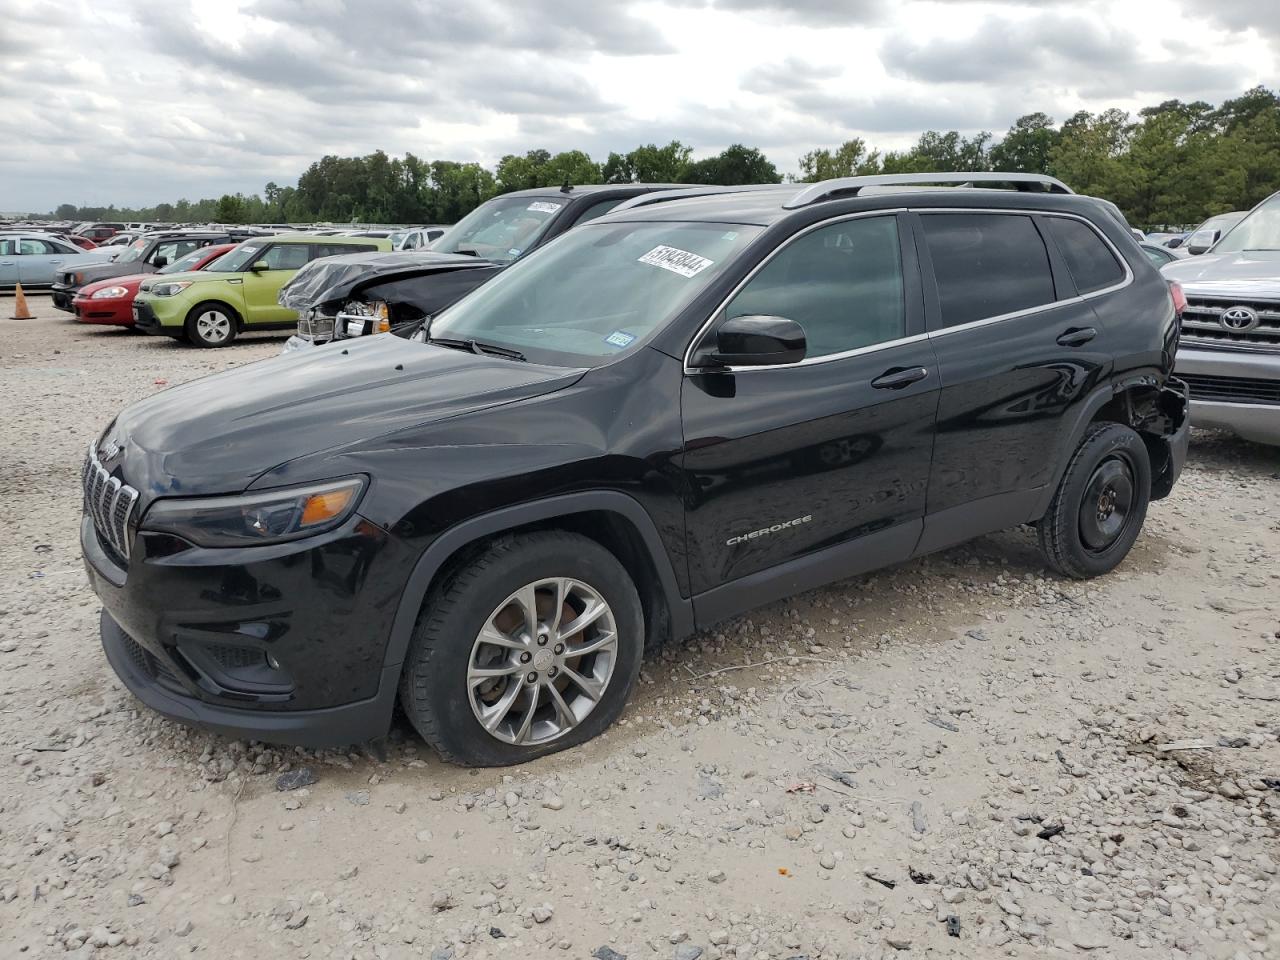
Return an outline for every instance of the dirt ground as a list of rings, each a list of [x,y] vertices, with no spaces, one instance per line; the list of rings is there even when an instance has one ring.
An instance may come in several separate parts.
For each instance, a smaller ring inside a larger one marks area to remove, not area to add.
[[[76,326],[35,295],[36,320],[0,320],[0,448],[0,888],[0,956],[376,958],[811,958],[1067,956],[1248,959],[1280,956],[1280,450],[1198,433],[1188,469],[1172,497],[1154,506],[1131,558],[1113,575],[1084,585],[1048,577],[1025,530],[1010,531],[925,559],[778,603],[651,657],[624,720],[592,744],[517,769],[474,771],[444,765],[400,722],[382,759],[360,751],[317,753],[223,740],[157,718],[124,691],[105,662],[77,543],[82,451],[123,404],[187,379],[275,354],[283,339],[260,336],[211,352],[117,330]],[[278,776],[307,767],[316,783],[278,791]]]

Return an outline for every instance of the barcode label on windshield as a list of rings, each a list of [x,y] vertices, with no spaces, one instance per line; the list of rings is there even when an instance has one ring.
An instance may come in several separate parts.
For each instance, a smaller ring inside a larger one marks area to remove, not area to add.
[[[638,258],[638,262],[656,266],[688,278],[692,277],[713,264],[713,261],[693,253],[669,246],[660,245]]]

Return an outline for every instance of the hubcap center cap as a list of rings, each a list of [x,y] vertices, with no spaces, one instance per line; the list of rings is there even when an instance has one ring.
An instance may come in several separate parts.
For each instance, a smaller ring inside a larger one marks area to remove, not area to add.
[[[538,650],[534,655],[532,663],[535,669],[540,672],[545,671],[553,665],[555,659],[554,654],[548,649],[544,648]]]

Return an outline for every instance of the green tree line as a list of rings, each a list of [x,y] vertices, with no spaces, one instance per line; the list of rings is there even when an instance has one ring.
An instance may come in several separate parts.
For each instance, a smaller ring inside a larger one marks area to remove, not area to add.
[[[957,131],[925,131],[911,149],[880,152],[856,137],[837,146],[813,149],[798,160],[799,174],[789,178],[807,182],[835,177],[882,173],[995,170],[1052,174],[1079,192],[1105,197],[1118,204],[1134,225],[1190,224],[1226,210],[1247,209],[1280,187],[1280,96],[1259,86],[1216,107],[1206,102],[1172,100],[1140,110],[1136,116],[1117,109],[1077,113],[1059,124],[1041,111],[1019,117],[999,141],[989,131],[966,137]],[[503,156],[492,170],[476,163],[392,157],[380,150],[363,157],[326,156],[312,164],[292,187],[268,183],[261,195],[237,194],[139,209],[61,205],[51,214],[59,219],[245,223],[290,222],[450,223],[493,195],[514,190],[570,184],[639,182],[727,184],[782,182],[776,167],[759,149],[736,143],[715,156],[693,161],[693,147],[674,140],[663,146],[649,144],[596,161],[579,149],[555,153],[542,149]]]

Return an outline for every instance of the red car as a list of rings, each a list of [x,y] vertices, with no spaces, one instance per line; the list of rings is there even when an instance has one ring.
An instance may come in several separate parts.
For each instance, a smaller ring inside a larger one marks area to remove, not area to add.
[[[152,278],[157,274],[137,274],[126,276],[114,277],[86,285],[78,291],[72,302],[76,320],[82,323],[133,326],[132,304],[142,281]],[[221,244],[199,248],[159,270],[160,275],[200,270],[234,248],[237,244]]]

